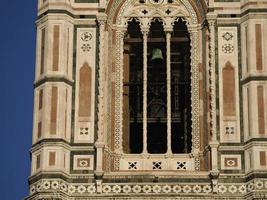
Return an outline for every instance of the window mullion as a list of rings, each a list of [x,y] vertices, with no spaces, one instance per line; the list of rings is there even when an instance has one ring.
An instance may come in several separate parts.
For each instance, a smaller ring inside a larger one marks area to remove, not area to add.
[[[143,31],[143,154],[146,154],[147,152],[147,43],[148,33],[147,31]]]
[[[171,62],[170,58],[171,50],[171,32],[167,31],[169,32],[166,32],[166,53],[167,61],[166,65],[167,75],[167,154],[171,154],[172,153],[171,146]]]

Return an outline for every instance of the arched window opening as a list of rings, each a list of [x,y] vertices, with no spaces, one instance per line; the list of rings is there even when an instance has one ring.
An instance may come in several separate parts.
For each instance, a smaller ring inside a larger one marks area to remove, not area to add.
[[[143,91],[143,46],[142,35],[139,24],[134,18],[133,20],[128,23],[128,27],[126,35],[124,41],[124,68],[123,81],[124,85],[123,92],[123,101],[124,105],[123,114],[123,149],[125,153],[141,153],[143,149]]]
[[[186,23],[180,19],[174,24],[173,31],[171,41],[171,96],[172,130],[171,138],[172,150],[173,153],[187,153],[191,152],[192,141],[191,126],[192,125],[191,118],[191,88],[190,49],[190,37],[189,33],[187,29]]]
[[[173,32],[166,32],[160,19],[154,18],[151,23],[148,35],[142,34],[139,23],[134,19],[128,23],[127,33],[124,39],[123,84],[123,147],[124,153],[130,153],[135,154],[140,153],[159,154],[172,153],[174,154],[191,152],[192,145],[191,94],[190,38],[186,23],[180,19],[174,23]]]
[[[148,60],[147,69],[148,73],[147,82],[147,149],[148,153],[157,154],[166,153],[167,149],[167,101],[166,62],[166,38],[162,22],[156,19],[151,23],[148,39]]]

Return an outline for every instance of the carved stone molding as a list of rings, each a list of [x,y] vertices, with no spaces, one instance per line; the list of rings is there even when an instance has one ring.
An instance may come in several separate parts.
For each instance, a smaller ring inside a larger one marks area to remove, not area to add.
[[[115,136],[114,140],[115,144],[115,151],[119,153],[122,153],[122,128],[123,104],[123,49],[125,29],[119,28],[116,31],[116,51],[114,56],[116,68],[115,71],[116,71],[115,76]]]
[[[72,197],[77,197],[86,196],[90,195],[93,198],[103,194],[108,195],[114,195],[131,194],[135,195],[140,194],[145,195],[141,197],[143,198],[148,195],[151,199],[151,195],[160,194],[170,195],[172,194],[187,195],[191,194],[206,197],[214,198],[214,193],[220,197],[226,198],[231,196],[237,199],[246,199],[244,196],[249,194],[258,192],[263,193],[267,188],[267,179],[258,179],[244,183],[217,183],[216,191],[210,184],[204,183],[180,183],[182,184],[168,183],[163,184],[161,183],[149,183],[145,184],[133,183],[101,183],[97,184],[87,183],[69,183],[65,181],[57,179],[44,179],[35,183],[30,186],[30,194],[33,195],[39,192],[60,192],[68,195]]]
[[[193,21],[194,23],[198,23],[197,15],[193,7],[189,1],[187,0],[175,0],[171,1],[165,0],[155,1],[157,2],[150,0],[145,0],[141,3],[137,0],[127,0],[121,5],[121,0],[115,0],[111,2],[110,2],[109,6],[110,8],[108,14],[108,22],[111,26],[115,20],[117,23],[115,21],[116,25],[121,23],[118,23],[119,17],[120,19],[123,15],[120,13],[125,13],[126,8],[131,8],[134,4],[138,4],[144,7],[148,6],[149,4],[150,10],[154,7],[160,6],[161,8],[163,7],[167,9],[160,10],[160,13],[164,13],[167,15],[176,17],[180,15],[178,15],[174,12],[177,11],[177,6],[175,9],[175,5],[180,5],[185,7],[187,9],[184,9],[190,12],[190,17]],[[198,8],[201,19],[199,20],[204,20],[205,18],[206,11],[207,1],[201,0],[194,0],[194,6]],[[118,15],[116,15],[118,9],[121,6],[120,11]],[[142,13],[147,15],[147,12]],[[156,14],[155,11],[154,14]],[[143,15],[138,15],[141,16]]]
[[[118,14],[116,25],[113,25],[113,28],[116,32],[116,38],[114,58],[115,64],[115,136],[114,140],[115,152],[119,155],[123,154],[122,149],[122,133],[123,99],[123,41],[125,32],[127,29],[128,22],[134,18],[140,23],[141,30],[144,36],[148,33],[151,22],[156,18],[163,22],[164,30],[168,32],[172,31],[174,23],[179,19],[181,19],[186,22],[190,34],[191,44],[191,87],[192,109],[192,156],[195,157],[195,170],[200,170],[200,160],[199,156],[200,146],[200,127],[199,116],[200,112],[199,108],[200,104],[199,93],[199,52],[199,40],[201,27],[198,23],[197,16],[192,6],[188,1],[182,0],[176,0],[171,3],[167,0],[163,0],[159,5],[147,0],[143,2],[132,0],[126,0],[122,6]]]
[[[211,137],[212,135],[212,140],[214,141],[218,140],[216,138],[216,131],[217,127],[216,120],[216,86],[215,67],[215,28],[216,20],[215,16],[208,16],[209,30],[209,35],[210,39],[209,46],[209,54],[210,52],[209,59],[210,57],[209,66],[209,79],[210,97],[211,101],[210,102],[211,111],[210,112],[210,119],[211,117],[210,124],[211,127],[210,132]]]
[[[105,27],[107,16],[104,14],[101,15],[97,16],[97,21],[99,25],[99,84],[98,88],[99,92],[98,99],[98,142],[102,142],[103,138],[104,130],[104,83],[105,85],[104,80],[105,65],[104,60],[105,42],[104,44],[105,38]]]

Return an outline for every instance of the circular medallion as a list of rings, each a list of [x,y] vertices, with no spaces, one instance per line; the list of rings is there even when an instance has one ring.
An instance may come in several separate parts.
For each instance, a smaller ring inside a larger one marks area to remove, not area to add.
[[[88,32],[84,32],[83,34],[82,32],[81,38],[82,40],[87,42],[88,41],[92,39],[92,34]]]

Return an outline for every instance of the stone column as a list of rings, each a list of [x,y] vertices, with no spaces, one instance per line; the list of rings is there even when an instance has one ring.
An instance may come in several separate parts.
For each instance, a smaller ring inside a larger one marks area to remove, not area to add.
[[[143,152],[141,153],[146,154],[147,152],[147,46],[148,30],[144,29],[146,30],[142,30],[143,36]]]
[[[115,118],[115,135],[114,142],[115,152],[120,154],[123,153],[122,144],[122,132],[123,132],[122,128],[123,104],[123,61],[124,39],[125,31],[126,31],[125,27],[116,27],[116,47],[114,52],[115,66]]]
[[[209,45],[210,51],[209,74],[210,102],[210,132],[211,140],[209,146],[210,144],[211,152],[211,174],[210,174],[212,179],[213,189],[216,193],[217,189],[217,178],[219,174],[218,165],[218,149],[219,143],[217,139],[217,125],[216,116],[217,118],[216,111],[216,85],[215,64],[215,32],[216,16],[214,15],[207,15],[209,27],[210,43],[210,47]]]
[[[146,154],[148,153],[147,150],[147,43],[150,24],[150,19],[148,18],[143,18],[141,19],[140,20],[141,27],[141,31],[143,35],[143,152],[141,153]]]
[[[200,150],[200,121],[199,116],[200,112],[199,111],[200,107],[199,90],[199,54],[198,50],[199,42],[199,33],[201,26],[197,24],[193,25],[188,26],[188,30],[190,34],[191,44],[191,91],[192,113],[192,149],[191,153],[195,159],[195,170],[198,171],[200,170],[200,154],[199,156]]]
[[[170,31],[166,31],[166,54],[167,60],[166,64],[167,82],[167,154],[171,154],[172,153],[171,146],[171,109],[171,33]]]
[[[103,139],[104,133],[104,83],[104,73],[105,69],[104,60],[105,43],[104,45],[105,37],[105,30],[106,18],[107,18],[105,14],[102,14],[97,17],[97,19],[99,27],[99,84],[98,88],[99,92],[98,97],[98,124],[97,141],[95,145],[97,152],[96,172],[95,172],[97,176],[99,176],[103,174],[103,168],[102,164],[103,160],[103,153],[104,143]]]
[[[167,154],[172,154],[171,143],[171,101],[171,34],[173,30],[173,23],[174,19],[170,17],[170,18],[165,19],[164,32],[165,30],[166,36],[166,62],[167,86]]]

